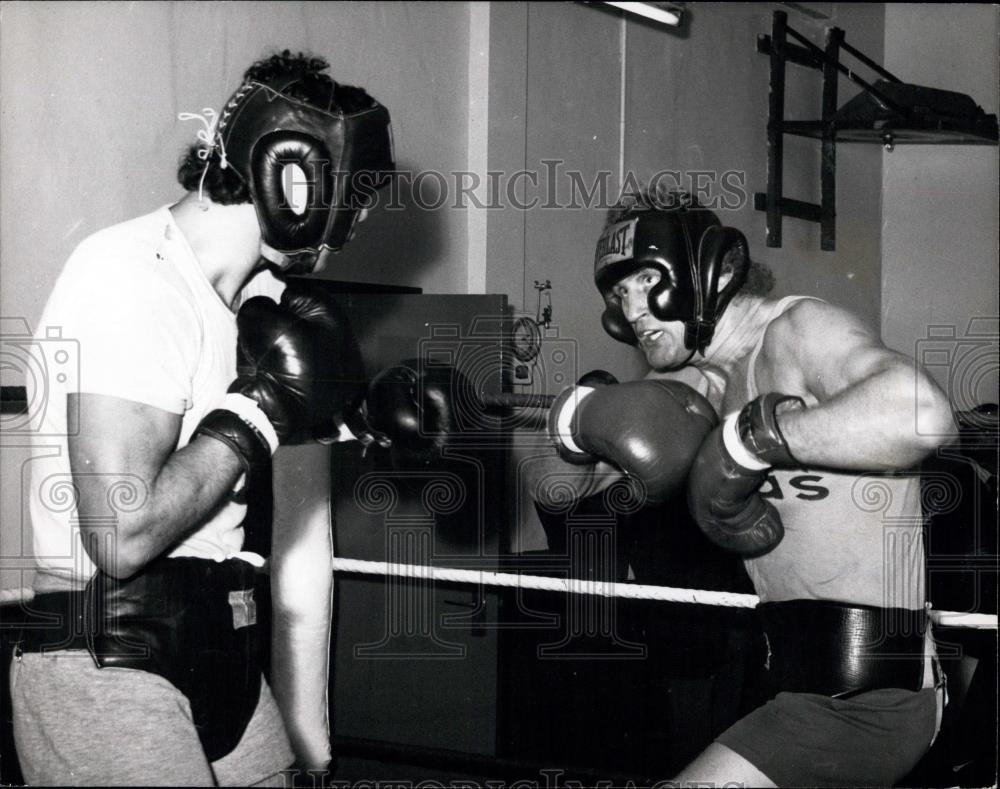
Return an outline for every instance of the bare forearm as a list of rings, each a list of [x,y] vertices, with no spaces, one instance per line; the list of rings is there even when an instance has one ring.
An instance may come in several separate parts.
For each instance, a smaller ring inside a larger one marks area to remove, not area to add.
[[[108,533],[99,522],[84,525],[84,532],[89,537],[88,553],[103,570],[117,577],[127,577],[138,571],[204,522],[232,490],[243,469],[235,454],[218,440],[202,437],[171,455],[157,474],[148,480],[136,474],[123,475],[107,472],[108,483],[96,492],[114,508],[113,530]],[[82,502],[81,511],[100,512],[101,502]],[[124,484],[125,499],[119,496],[120,507],[111,492],[116,484]]]
[[[333,582],[331,565],[333,554],[330,494],[330,447],[314,444],[282,448],[274,457],[275,498],[271,582],[274,615],[272,641],[272,687],[282,713],[298,766],[308,768],[324,768],[330,760],[327,694]]]
[[[954,431],[950,407],[943,393],[919,370],[904,364],[894,365],[807,409],[787,412],[779,416],[779,424],[794,457],[805,466],[866,470],[903,470],[914,466],[938,446],[947,442]]]

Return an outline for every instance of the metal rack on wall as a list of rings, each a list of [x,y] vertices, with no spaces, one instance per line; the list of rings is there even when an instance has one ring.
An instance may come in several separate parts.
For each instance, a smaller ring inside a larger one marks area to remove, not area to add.
[[[836,142],[882,143],[890,151],[897,144],[941,144],[996,145],[998,138],[997,115],[987,115],[966,95],[905,83],[846,41],[842,28],[827,28],[824,49],[817,46],[789,25],[786,12],[774,11],[771,35],[758,36],[757,51],[770,57],[770,88],[767,136],[768,142],[767,191],[754,194],[754,208],[767,213],[767,247],[782,246],[782,220],[786,216],[820,224],[821,250],[834,251],[836,242]],[[818,204],[785,197],[783,190],[783,139],[786,134],[818,139],[822,145],[820,172],[821,197]],[[822,119],[798,121],[785,119],[785,70],[788,62],[823,72]],[[843,74],[864,90],[838,109],[838,74]],[[881,77],[873,83],[866,81],[840,60],[845,52]]]

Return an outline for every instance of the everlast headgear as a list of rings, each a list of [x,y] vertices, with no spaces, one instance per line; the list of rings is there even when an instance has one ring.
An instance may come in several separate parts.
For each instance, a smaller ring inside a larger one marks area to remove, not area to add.
[[[649,314],[661,321],[683,321],[685,325],[685,346],[695,352],[704,353],[713,336],[717,320],[745,280],[749,262],[747,242],[741,231],[723,225],[714,213],[695,204],[686,196],[673,196],[673,201],[662,207],[638,205],[628,211],[621,220],[607,227],[597,243],[594,280],[607,303],[601,321],[606,331],[617,340],[636,346],[638,340],[622,309],[619,299],[613,293],[613,287],[623,278],[645,267],[652,267],[661,271],[661,279],[648,291]],[[738,251],[731,258],[734,267],[733,276],[723,289],[718,288],[724,258],[733,248]]]
[[[224,109],[217,128],[223,161],[234,167],[249,188],[261,228],[265,256],[289,268],[312,268],[322,249],[339,250],[347,241],[359,213],[361,196],[385,185],[395,169],[388,109],[376,102],[355,111],[346,111],[334,105],[334,90],[325,109],[288,94],[301,77],[286,77],[267,83],[249,80],[237,90]],[[304,174],[307,192],[304,210],[297,214],[288,200],[282,181],[286,166],[297,165]]]

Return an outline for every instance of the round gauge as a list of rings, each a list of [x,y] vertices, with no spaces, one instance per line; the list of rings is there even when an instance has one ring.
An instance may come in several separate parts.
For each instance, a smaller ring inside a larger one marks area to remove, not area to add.
[[[540,349],[541,333],[538,325],[531,317],[523,317],[515,321],[512,327],[512,350],[517,359],[523,362],[529,362],[536,358]]]

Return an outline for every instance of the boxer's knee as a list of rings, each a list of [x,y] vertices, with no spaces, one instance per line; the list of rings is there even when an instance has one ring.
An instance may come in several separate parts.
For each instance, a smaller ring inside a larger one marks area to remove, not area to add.
[[[681,787],[687,786],[708,787],[774,787],[778,785],[745,758],[726,746],[719,743],[712,743],[672,780],[672,784]]]

